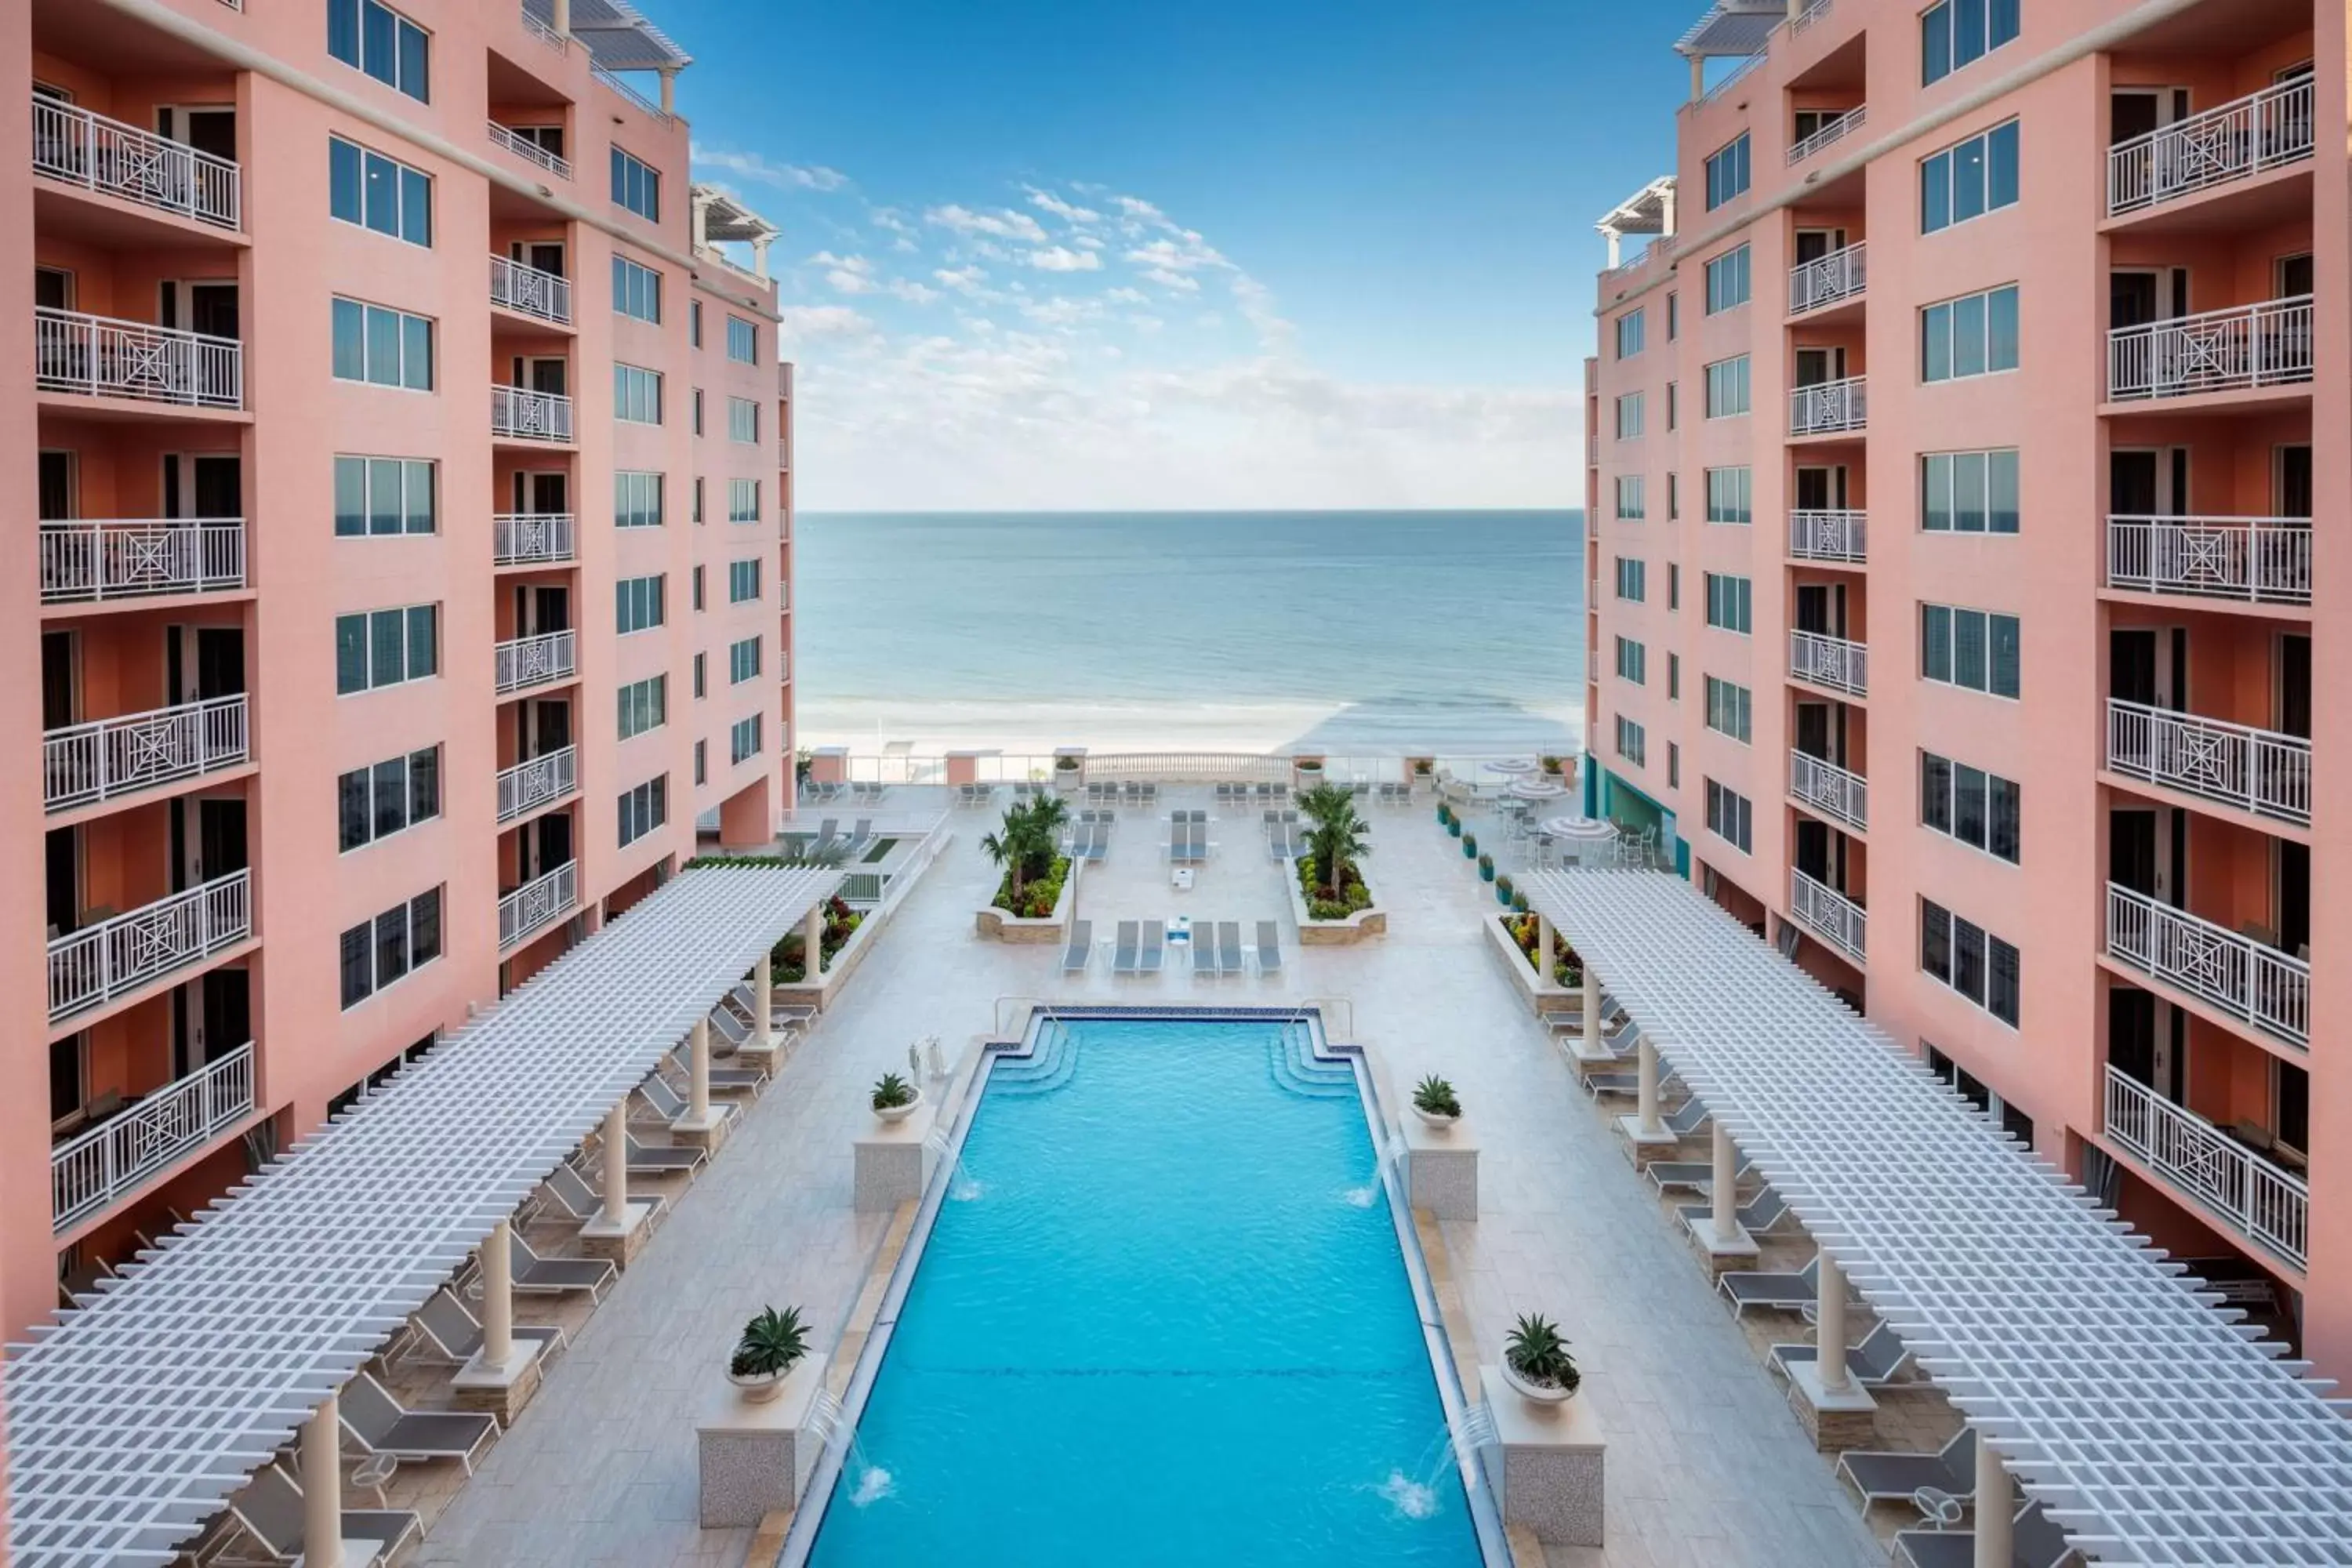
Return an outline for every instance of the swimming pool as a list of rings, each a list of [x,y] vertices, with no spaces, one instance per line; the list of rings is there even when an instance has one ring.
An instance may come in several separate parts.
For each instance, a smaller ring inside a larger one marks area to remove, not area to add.
[[[1413,1285],[1351,1065],[1315,1055],[1309,1026],[1286,1019],[1091,1017],[1040,1024],[1032,1055],[992,1063],[953,1169],[935,1187],[936,1212],[866,1398],[828,1494],[807,1561],[823,1568],[900,1564],[1257,1563],[1473,1568],[1484,1561]],[[833,1455],[803,1513],[816,1510]]]

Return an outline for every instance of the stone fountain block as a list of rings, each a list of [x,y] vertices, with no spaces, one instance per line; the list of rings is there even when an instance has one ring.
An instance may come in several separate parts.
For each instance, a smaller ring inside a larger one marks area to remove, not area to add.
[[[1481,1366],[1480,1376],[1496,1427],[1499,1462],[1489,1466],[1506,1526],[1530,1528],[1543,1543],[1598,1547],[1603,1544],[1605,1443],[1598,1419],[1583,1397],[1555,1406],[1536,1405],[1509,1388],[1495,1366]]]
[[[698,1424],[700,1524],[704,1529],[756,1527],[769,1511],[796,1508],[824,1443],[807,1426],[815,1394],[824,1386],[824,1363],[811,1356],[790,1373],[775,1398],[759,1403],[748,1402],[735,1386],[722,1378]]]
[[[924,1145],[933,1124],[933,1109],[928,1090],[924,1101],[912,1114],[896,1124],[872,1121],[866,1132],[854,1142],[854,1208],[860,1212],[891,1212],[902,1203],[920,1198],[936,1157]]]
[[[1427,1210],[1437,1218],[1475,1220],[1478,1215],[1478,1146],[1464,1122],[1442,1129],[1427,1125],[1408,1109],[1400,1125],[1406,1151],[1406,1186],[1410,1207]]]

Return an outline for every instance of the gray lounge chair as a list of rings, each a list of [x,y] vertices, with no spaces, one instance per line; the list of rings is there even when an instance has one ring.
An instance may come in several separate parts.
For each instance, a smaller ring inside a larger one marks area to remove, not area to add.
[[[599,1301],[618,1273],[611,1260],[603,1258],[545,1257],[534,1251],[520,1235],[509,1231],[509,1251],[512,1289],[520,1294],[552,1295],[587,1294],[592,1301]]]
[[[1274,921],[1261,920],[1256,924],[1256,958],[1261,974],[1271,974],[1280,973],[1283,963],[1278,928]]]
[[[367,1371],[360,1370],[341,1389],[339,1402],[340,1425],[353,1445],[369,1455],[384,1455],[404,1462],[456,1460],[470,1477],[476,1461],[495,1440],[499,1427],[494,1415],[472,1412],[405,1410]]]
[[[697,1174],[707,1161],[707,1151],[688,1145],[642,1143],[631,1135],[627,1144],[627,1171],[632,1175]]]
[[[567,1163],[559,1165],[549,1176],[541,1188],[546,1206],[551,1206],[575,1223],[583,1225],[602,1217],[604,1208],[601,1196],[577,1169]],[[631,1197],[631,1209],[643,1209],[648,1221],[658,1218],[667,1201],[659,1194]]]
[[[1819,1292],[1819,1260],[1817,1256],[1796,1273],[1746,1270],[1727,1271],[1718,1279],[1718,1289],[1733,1305],[1736,1316],[1743,1316],[1749,1308],[1795,1311],[1816,1303]]]
[[[655,1119],[665,1125],[672,1124],[688,1115],[691,1108],[689,1098],[672,1084],[657,1070],[639,1084],[637,1095],[653,1113]],[[741,1110],[740,1104],[713,1100],[712,1109],[724,1120],[734,1117]]]
[[[723,1067],[714,1062],[709,1069],[709,1084],[714,1092],[757,1093],[764,1089],[770,1081],[771,1074],[762,1068]],[[691,1048],[688,1043],[681,1042],[671,1051],[669,1059],[676,1068],[691,1081]]]
[[[455,1293],[446,1288],[437,1291],[411,1317],[412,1334],[400,1357],[461,1367],[482,1348],[483,1326]],[[556,1326],[515,1324],[512,1330],[515,1339],[537,1342],[541,1347],[539,1360],[544,1366],[569,1343],[563,1331]]]
[[[2075,1559],[2062,1530],[2042,1512],[2040,1502],[2029,1502],[2013,1516],[2011,1568],[2057,1568]],[[1975,1531],[1912,1530],[1898,1532],[1895,1540],[1895,1560],[1913,1568],[1973,1568]]]
[[[1636,1069],[1606,1071],[1584,1075],[1582,1081],[1587,1092],[1597,1100],[1607,1098],[1635,1099],[1639,1092],[1639,1075]],[[1659,1092],[1662,1097],[1682,1088],[1677,1075],[1670,1068],[1662,1068],[1659,1079]]]
[[[1891,1325],[1882,1321],[1861,1341],[1848,1348],[1848,1370],[1854,1382],[1866,1388],[1882,1387],[1899,1379],[1912,1368],[1912,1354]],[[1790,1375],[1795,1365],[1818,1363],[1818,1345],[1811,1342],[1777,1343],[1771,1350],[1772,1365],[1783,1375]]]
[[[1191,839],[1192,858],[1196,862],[1204,861],[1208,858],[1209,848],[1208,826],[1204,816],[1196,820],[1192,826]]]
[[[1965,1426],[1936,1454],[1885,1451],[1848,1450],[1840,1457],[1837,1474],[1859,1493],[1864,1513],[1874,1501],[1909,1501],[1925,1486],[1965,1500],[1974,1493],[1977,1438],[1974,1427]]]
[[[1775,1189],[1767,1186],[1749,1203],[1735,1210],[1736,1221],[1752,1236],[1769,1230],[1789,1215],[1790,1211],[1785,1201]],[[1713,1215],[1712,1204],[1679,1205],[1678,1213],[1686,1219],[1702,1226],[1711,1222]],[[1711,1190],[1711,1178],[1706,1184]]]
[[[1132,920],[1120,920],[1116,926],[1113,973],[1131,975],[1139,973],[1139,922]]]
[[[1293,855],[1290,827],[1276,819],[1267,825],[1267,840],[1270,856],[1276,860],[1288,860]]]
[[[1142,935],[1141,969],[1144,973],[1154,973],[1160,972],[1164,963],[1166,945],[1164,921],[1155,920],[1144,922]]]
[[[1220,973],[1237,976],[1244,972],[1244,956],[1239,922],[1234,921],[1219,921],[1216,930]]]
[[[1146,781],[1140,784],[1141,799],[1146,805],[1156,805],[1158,798],[1158,785],[1156,781]]]
[[[1220,805],[1231,804],[1234,798],[1235,785],[1228,782],[1222,782],[1214,784],[1213,796],[1216,803]]]
[[[1644,1173],[1661,1194],[1681,1189],[1711,1197],[1713,1165],[1710,1161],[1653,1161],[1644,1167]],[[1735,1158],[1735,1179],[1750,1170],[1750,1163],[1743,1152]]]
[[[1088,966],[1093,942],[1091,921],[1078,920],[1072,922],[1062,964],[1063,973],[1081,973]]]
[[[1218,972],[1214,921],[1202,917],[1193,921],[1190,929],[1189,949],[1192,967],[1195,973],[1214,977]]]
[[[303,1555],[306,1500],[298,1483],[274,1461],[261,1467],[228,1503],[228,1512],[243,1540],[261,1555],[244,1555],[241,1542],[230,1542],[211,1562],[291,1564]],[[421,1518],[415,1511],[401,1510],[343,1510],[340,1516],[340,1533],[345,1541],[374,1544],[377,1563],[386,1563],[422,1535]]]
[[[1083,858],[1090,861],[1099,861],[1105,858],[1110,839],[1110,825],[1107,822],[1092,825],[1088,831],[1087,842],[1083,852]]]
[[[1187,848],[1189,842],[1189,822],[1181,814],[1171,819],[1168,849],[1171,862],[1181,864],[1188,858]]]
[[[834,845],[838,837],[838,819],[828,817],[822,820],[812,853],[823,852]]]
[[[869,816],[857,819],[846,847],[845,853],[853,858],[868,848],[874,840],[873,821]]]

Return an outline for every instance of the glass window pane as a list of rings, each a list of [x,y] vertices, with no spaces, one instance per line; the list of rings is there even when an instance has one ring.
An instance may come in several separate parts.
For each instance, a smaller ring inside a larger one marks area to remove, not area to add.
[[[1985,209],[1985,142],[1980,136],[1959,144],[1951,151],[1951,217],[1955,224],[1980,216]]]
[[[1980,770],[1965,764],[1955,763],[1953,774],[1954,812],[1953,836],[1975,847],[1983,847],[1986,841],[1985,805],[1986,774]]]
[[[1991,617],[1990,689],[1996,695],[2012,698],[2020,696],[2020,624],[2015,616],[1996,616]]]
[[[1988,333],[1989,342],[1988,368],[1994,371],[2014,370],[2018,365],[2020,355],[2019,337],[2018,290],[2011,287],[1993,291],[1990,298]]]
[[[369,0],[362,0],[362,67],[367,73],[388,84],[395,84],[395,33],[397,18],[386,8]]]
[[[374,611],[371,616],[370,686],[383,686],[398,682],[404,679],[404,616],[401,610]]]
[[[2019,786],[2011,781],[1992,777],[1990,781],[1988,807],[1989,824],[1988,847],[1990,852],[2012,863],[2020,862],[2021,856],[2021,802]]]
[[[1933,83],[1948,75],[1953,68],[1950,35],[1950,5],[1936,5],[1922,16],[1921,26],[1922,76],[1924,83]]]
[[[2017,37],[2020,31],[2020,0],[1991,0],[1988,29],[1990,46],[1996,47]]]
[[[381,837],[399,831],[407,825],[407,760],[404,757],[377,763],[373,769],[373,825],[375,836]]]
[[[1923,901],[1921,927],[1921,963],[1923,970],[1948,984],[1951,979],[1949,913],[1935,904]]]
[[[1986,205],[1989,211],[2015,204],[2019,198],[2019,151],[2020,123],[2012,121],[1989,132]]]
[[[365,378],[379,384],[399,385],[399,365],[401,319],[397,312],[370,305],[366,310],[366,345],[367,369]]]
[[[1951,301],[1950,309],[1952,352],[1950,374],[1955,378],[1983,374],[1987,367],[1985,351],[1985,298],[1980,294]]]
[[[432,244],[431,223],[431,180],[417,170],[403,169],[401,173],[401,237],[416,245],[428,247]]]
[[[1923,233],[1935,233],[1950,224],[1950,168],[1948,156],[1940,154],[1924,161],[1921,166],[1921,226]]]
[[[1952,525],[1955,531],[1981,532],[1986,529],[1986,467],[1985,453],[1971,452],[1952,455]]]
[[[367,502],[368,465],[365,458],[339,456],[335,459],[335,510],[334,531],[337,536],[360,536],[368,532]]]
[[[1923,528],[1930,531],[1948,531],[1951,526],[1951,484],[1952,462],[1950,455],[1928,455],[1923,460]]]
[[[1985,21],[1985,0],[1951,0],[1955,68],[1964,66],[1981,57],[1986,47]]]
[[[370,773],[365,768],[341,774],[339,780],[339,848],[346,851],[368,843],[372,836],[372,815],[370,800]]]
[[[1948,304],[1927,307],[1922,313],[1922,378],[1929,383],[1948,380],[1951,374],[1950,330],[1950,308]]]
[[[425,749],[411,754],[408,760],[409,794],[409,818],[411,822],[428,821],[439,815],[438,763],[439,753],[437,747]]]
[[[1924,825],[1937,831],[1949,832],[1951,821],[1950,803],[1951,764],[1948,760],[1934,754],[1923,752],[1921,756],[1921,818]]]
[[[409,966],[407,909],[404,905],[379,915],[375,921],[375,969],[378,986],[388,984],[406,973]]]
[[[423,317],[409,316],[402,318],[404,355],[401,384],[411,389],[430,391],[434,384],[431,323]]]
[[[399,27],[399,49],[398,85],[401,90],[422,102],[429,101],[428,60],[428,44],[426,35],[414,25],[404,21]]]
[[[369,532],[378,535],[397,534],[403,531],[402,491],[403,464],[397,459],[377,458],[369,460]]]
[[[365,380],[365,341],[363,308],[355,301],[337,298],[332,302],[332,373],[338,379]]]
[[[1948,682],[1952,679],[1950,619],[1952,612],[1943,605],[1923,605],[1923,645],[1922,666],[1925,677],[1929,679]]]
[[[356,145],[338,139],[330,139],[331,183],[331,215],[338,218],[355,223],[362,221],[364,210],[362,194],[362,153]]]
[[[432,605],[419,605],[407,609],[407,678],[413,679],[432,676],[437,671],[436,607]]]
[[[364,615],[349,615],[336,617],[337,689],[339,694],[348,694],[366,689],[368,686],[368,617]]]
[[[1989,531],[1999,533],[2016,533],[2019,530],[2019,452],[2013,448],[1988,453],[1987,473]]]
[[[331,57],[349,64],[357,65],[359,57],[360,0],[328,0],[328,41]]]
[[[1952,987],[1973,1000],[1981,1002],[1984,994],[1984,933],[1982,929],[1955,915],[1952,921]]]
[[[1989,940],[1989,975],[1987,1006],[1999,1018],[2013,1026],[2020,1022],[2020,957],[2017,948],[1997,938]]]
[[[404,504],[407,532],[429,534],[435,531],[436,505],[434,465],[430,461],[410,460],[404,464]]]
[[[410,903],[410,954],[413,966],[420,967],[437,958],[441,951],[441,889],[436,888],[414,898]]]
[[[369,153],[364,159],[365,226],[386,235],[397,235],[399,228],[398,214],[399,195],[398,168],[391,159]]]
[[[372,990],[372,927],[365,921],[343,932],[341,938],[341,1005],[349,1007],[364,999]]]
[[[1953,679],[1956,684],[1976,690],[1986,690],[1986,617],[1981,611],[1957,610],[1952,613],[1953,640]]]

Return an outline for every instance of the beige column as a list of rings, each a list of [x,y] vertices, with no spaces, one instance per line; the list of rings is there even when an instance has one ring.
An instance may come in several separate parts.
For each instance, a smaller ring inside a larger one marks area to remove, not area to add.
[[[509,1222],[501,1218],[478,1251],[483,1280],[483,1338],[480,1354],[482,1365],[492,1373],[504,1371],[513,1360],[512,1263]]]
[[[753,1025],[752,1037],[757,1050],[764,1057],[773,1049],[772,1030],[772,963],[771,954],[763,953],[755,965],[752,974],[752,994],[756,1016]]]
[[[1547,984],[1550,983],[1555,966],[1555,932],[1548,917],[1538,912],[1537,952],[1539,983]]]
[[[1674,237],[1677,233],[1677,211],[1678,189],[1670,187],[1661,192],[1662,223],[1662,239]]]
[[[666,115],[675,115],[675,90],[677,70],[674,67],[660,69],[658,73],[660,79],[660,108]]]
[[[824,905],[821,902],[810,908],[804,922],[804,979],[814,983],[822,973],[822,942],[824,924]]]
[[[1818,1251],[1818,1294],[1816,1318],[1817,1363],[1822,1387],[1827,1394],[1844,1394],[1851,1386],[1846,1360],[1847,1346],[1845,1320],[1846,1287],[1842,1270],[1825,1250]],[[2005,1552],[2000,1562],[2008,1563]]]
[[[1605,227],[1602,231],[1606,243],[1608,269],[1614,270],[1621,263],[1621,236],[1618,230]]]
[[[331,1393],[301,1430],[299,1451],[304,1501],[304,1562],[308,1568],[339,1568],[342,1561],[341,1528],[341,1500],[338,1397]]]
[[[1705,57],[1695,54],[1688,58],[1690,79],[1690,100],[1695,102],[1704,98],[1706,90],[1705,82]]]
[[[698,249],[708,247],[708,200],[699,195],[692,195],[689,202],[690,237],[692,246]]]
[[[689,1034],[690,1082],[688,1117],[689,1123],[697,1127],[708,1127],[710,1121],[710,1051],[708,1016],[697,1020]]]
[[[1601,984],[1589,963],[1584,970],[1581,1005],[1582,1054],[1589,1059],[1597,1058],[1601,1053]]]
[[[1663,1134],[1665,1131],[1660,1115],[1659,1067],[1655,1048],[1645,1036],[1639,1042],[1637,1057],[1637,1130],[1644,1137]],[[1592,984],[1591,974],[1588,968],[1588,983]]]
[[[2002,1460],[1979,1432],[1977,1444],[1973,1568],[2011,1568],[2014,1500],[2011,1480]]]
[[[763,281],[769,279],[768,260],[768,252],[771,242],[771,237],[763,235],[753,238],[751,242],[754,261],[755,275]]]
[[[569,37],[571,31],[571,0],[552,0],[552,28],[560,36]]]
[[[1717,1240],[1727,1244],[1735,1241],[1741,1232],[1737,1219],[1736,1162],[1734,1142],[1720,1117],[1713,1119],[1712,1221]]]
[[[620,1231],[626,1231],[628,1219],[627,1173],[627,1101],[625,1096],[607,1112],[603,1137],[603,1172],[604,1223]]]

